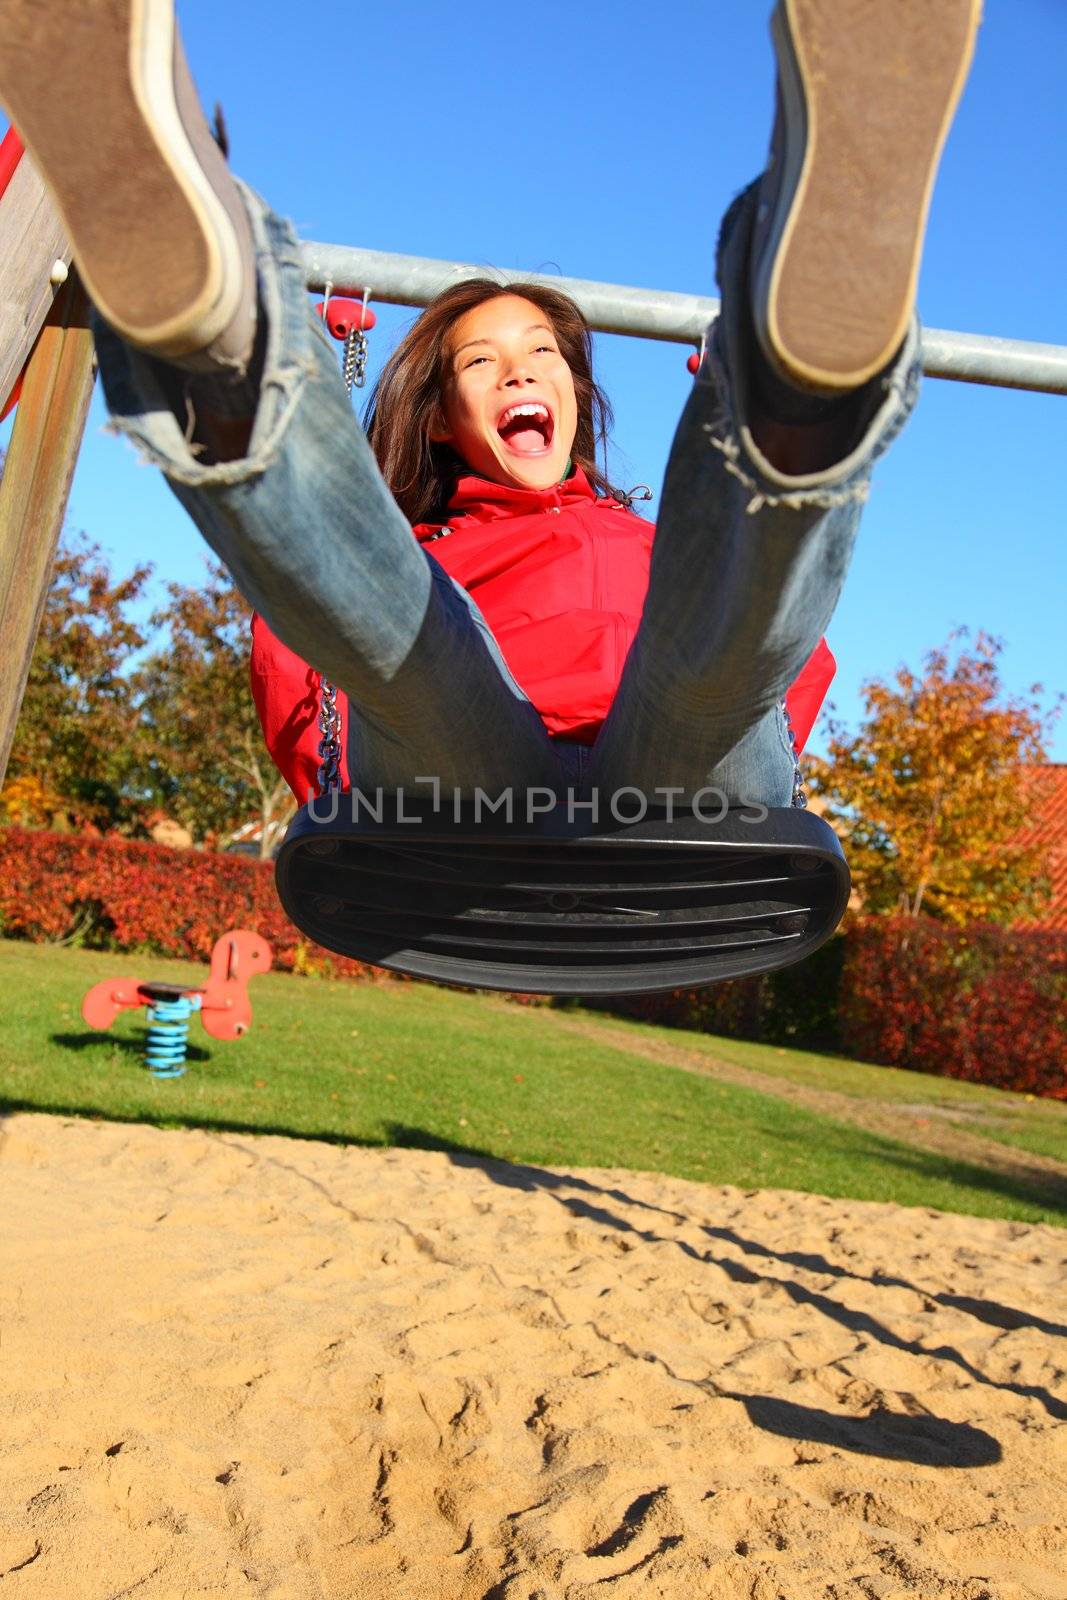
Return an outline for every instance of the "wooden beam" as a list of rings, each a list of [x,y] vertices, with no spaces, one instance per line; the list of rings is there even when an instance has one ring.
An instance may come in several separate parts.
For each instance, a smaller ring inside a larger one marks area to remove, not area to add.
[[[50,274],[56,259],[70,265],[71,253],[58,215],[30,156],[24,153],[12,172],[0,205],[0,409],[8,398],[26,362],[56,293]]]
[[[94,375],[93,342],[88,323],[88,300],[74,270],[53,303],[29,360],[0,486],[0,778],[2,784],[42,613],[90,399]]]

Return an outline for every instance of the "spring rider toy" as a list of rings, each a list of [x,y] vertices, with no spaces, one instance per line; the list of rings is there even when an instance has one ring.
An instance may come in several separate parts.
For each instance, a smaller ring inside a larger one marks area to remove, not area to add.
[[[252,1013],[247,988],[249,978],[270,969],[273,955],[269,944],[255,932],[239,929],[224,933],[213,946],[208,983],[203,988],[188,988],[175,984],[144,982],[128,978],[103,980],[86,993],[82,1006],[82,1017],[92,1029],[107,1030],[120,1011],[146,1005],[148,1025],[145,1064],[156,1078],[176,1078],[184,1074],[188,1039],[188,1020],[193,1011],[199,1011],[205,1031],[214,1038],[225,1040],[238,1038],[251,1026]]]

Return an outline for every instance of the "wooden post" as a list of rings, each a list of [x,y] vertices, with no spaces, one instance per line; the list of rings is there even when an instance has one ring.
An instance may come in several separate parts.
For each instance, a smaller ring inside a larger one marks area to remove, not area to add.
[[[88,409],[94,374],[92,337],[88,324],[88,300],[73,269],[51,308],[28,363],[0,488],[0,780],[2,784],[28,673]]]
[[[71,255],[58,214],[30,157],[22,153],[15,131],[10,129],[0,148],[0,192],[3,202],[0,212],[0,408],[5,404],[24,366],[55,296],[50,273],[56,260],[69,264]]]

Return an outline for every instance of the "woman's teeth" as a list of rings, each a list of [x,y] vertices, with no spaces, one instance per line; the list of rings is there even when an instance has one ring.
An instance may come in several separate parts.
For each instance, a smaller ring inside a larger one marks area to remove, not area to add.
[[[511,452],[522,455],[547,454],[550,446],[552,428],[550,413],[546,407],[537,403],[527,403],[509,408],[498,421],[498,432]],[[523,425],[530,418],[530,426]]]

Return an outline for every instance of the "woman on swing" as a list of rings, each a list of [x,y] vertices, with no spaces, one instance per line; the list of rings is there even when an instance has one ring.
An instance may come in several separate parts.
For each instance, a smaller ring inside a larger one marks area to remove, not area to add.
[[[54,195],[92,301],[101,372],[113,421],[155,462],[255,611],[252,680],[270,750],[301,802],[317,791],[317,673],[335,682],[347,703],[343,775],[366,794],[437,781],[446,794],[544,789],[607,799],[621,789],[689,796],[709,787],[733,803],[787,806],[794,800],[795,746],[803,745],[834,668],[822,636],[842,588],[873,463],[903,426],[916,398],[919,370],[915,288],[932,179],[973,51],[981,0],[780,0],[771,23],[778,63],[777,111],[766,172],[731,204],[721,227],[716,265],[723,303],[675,435],[655,531],[597,470],[595,451],[609,413],[591,372],[589,330],[568,297],[535,285],[464,281],[437,297],[385,365],[363,433],[352,412],[329,340],[310,308],[292,227],[231,176],[199,109],[168,0],[0,0],[0,97]]]

